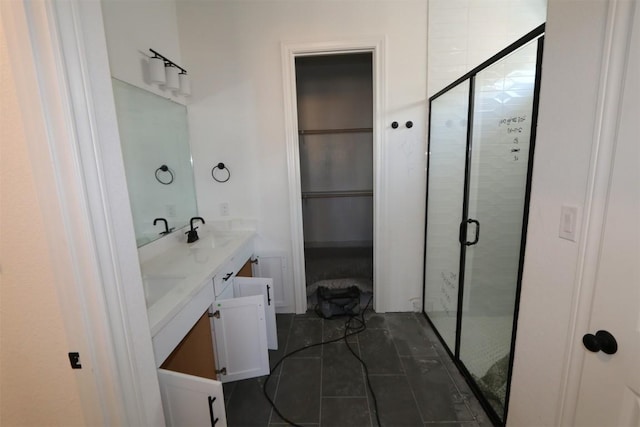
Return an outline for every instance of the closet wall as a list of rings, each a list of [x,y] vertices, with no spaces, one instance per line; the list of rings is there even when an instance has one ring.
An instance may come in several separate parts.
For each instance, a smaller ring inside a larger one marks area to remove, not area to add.
[[[296,60],[296,72],[302,201],[305,247],[371,247],[373,242],[373,154],[372,133],[373,119],[372,58],[370,53],[358,54],[302,57]]]

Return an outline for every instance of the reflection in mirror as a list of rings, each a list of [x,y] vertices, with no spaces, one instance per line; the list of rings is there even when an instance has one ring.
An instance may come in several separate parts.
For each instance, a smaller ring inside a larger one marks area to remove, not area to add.
[[[187,225],[190,218],[197,215],[197,209],[188,131],[186,106],[182,105],[116,79],[112,79],[118,123],[135,232],[138,247],[157,239],[165,229],[164,224],[161,220],[154,226],[155,218],[166,218],[169,229],[177,229]]]

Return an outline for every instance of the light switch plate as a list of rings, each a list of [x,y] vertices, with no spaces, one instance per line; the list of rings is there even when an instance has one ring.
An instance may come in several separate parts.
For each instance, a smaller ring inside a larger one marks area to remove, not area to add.
[[[563,205],[561,209],[560,223],[559,230],[559,237],[568,240],[576,242],[578,238],[578,231],[579,211],[578,207],[574,206]]]

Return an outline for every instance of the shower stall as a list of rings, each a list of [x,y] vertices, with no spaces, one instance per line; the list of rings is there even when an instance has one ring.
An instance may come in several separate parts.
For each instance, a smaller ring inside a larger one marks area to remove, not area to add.
[[[520,285],[527,224],[530,179],[532,171],[544,28],[544,24],[430,98],[430,108],[426,211],[423,311],[457,365],[495,423],[502,426],[506,419]]]

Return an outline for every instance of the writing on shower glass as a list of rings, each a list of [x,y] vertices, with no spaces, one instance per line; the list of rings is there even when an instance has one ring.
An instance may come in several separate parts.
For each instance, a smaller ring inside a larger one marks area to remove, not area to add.
[[[439,299],[442,311],[448,315],[452,314],[451,310],[457,308],[457,290],[458,282],[457,273],[451,272],[441,272],[441,277],[442,279]]]
[[[525,130],[522,125],[518,125],[526,121],[526,115],[522,116],[513,116],[501,119],[498,125],[499,127],[506,126],[506,130],[508,134],[521,133]]]
[[[523,124],[526,120],[526,115],[513,115],[508,117],[503,118],[498,121],[498,126],[499,128],[503,127],[508,135],[518,135],[523,133],[527,131]],[[512,158],[513,161],[519,161],[519,156],[518,154],[520,150],[519,148],[512,148],[511,151],[513,157]],[[513,145],[517,145],[521,142],[517,136],[513,138],[512,143]]]

